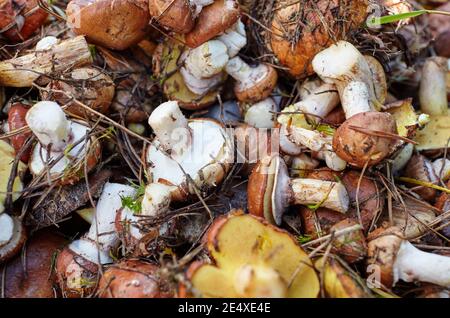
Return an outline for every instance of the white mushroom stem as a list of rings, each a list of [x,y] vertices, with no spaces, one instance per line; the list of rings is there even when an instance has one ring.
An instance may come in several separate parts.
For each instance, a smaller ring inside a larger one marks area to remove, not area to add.
[[[279,273],[269,266],[259,265],[253,265],[247,264],[238,269],[235,275],[234,282],[234,287],[238,295],[253,298],[283,298],[287,297],[288,291],[288,285],[282,278]]]
[[[204,7],[209,5],[213,3],[215,1],[213,0],[189,0],[191,7],[195,8],[194,17],[197,17],[201,12],[203,8]]]
[[[412,282],[416,281],[432,283],[441,286],[448,288],[450,287],[450,257],[424,252],[416,248],[409,241],[403,241],[397,254],[393,270],[394,284],[400,280],[407,282]]]
[[[198,95],[203,95],[205,94],[222,82],[222,74],[218,74],[212,77],[199,79],[192,75],[184,66],[179,70],[182,76],[185,84],[190,91]]]
[[[302,176],[303,172],[315,169],[319,166],[319,162],[306,154],[303,153],[299,155],[292,158],[290,165],[291,175],[295,177],[297,177]]]
[[[248,124],[256,128],[274,128],[276,121],[276,112],[278,107],[275,101],[271,98],[267,98],[249,107],[246,112],[244,117],[244,121]]]
[[[308,96],[298,103],[294,104],[295,107],[307,115],[310,120],[317,122],[328,115],[340,102],[339,96],[337,92],[334,84],[322,84],[322,85],[314,89]]]
[[[112,261],[110,254],[111,249],[118,245],[119,241],[119,237],[115,231],[115,220],[117,211],[122,208],[122,197],[134,197],[136,194],[136,189],[127,185],[111,183],[106,183],[101,196],[97,204],[95,216],[88,233],[82,238],[72,242],[69,246],[70,249],[79,255],[94,263],[106,264]]]
[[[295,143],[290,140],[289,135],[288,129],[286,125],[282,125],[279,130],[279,146],[282,152],[286,154],[294,156],[298,155],[302,153],[305,147],[302,146]]]
[[[335,153],[332,148],[332,136],[328,136],[316,131],[310,130],[294,126],[292,126],[286,129],[288,133],[288,139],[293,143],[300,146],[301,145],[315,152],[318,152],[318,158],[324,160],[329,168],[335,171],[343,171],[346,167],[346,162],[340,158]]]
[[[14,230],[14,221],[9,215],[5,213],[1,213],[0,216],[0,247],[4,246],[5,245],[13,238]]]
[[[245,47],[247,44],[246,32],[245,27],[240,19],[235,25],[231,27],[222,34],[216,38],[225,44],[227,48],[228,56],[231,58],[235,57],[243,47]]]
[[[320,206],[334,210],[345,214],[349,208],[349,197],[345,188],[341,183],[311,179],[305,179],[298,178],[294,179],[291,179],[291,186],[294,195],[292,204],[307,205],[320,203]]]
[[[420,106],[422,112],[431,115],[446,115],[448,110],[447,90],[446,83],[446,78],[448,70],[447,59],[442,57],[433,57],[428,59],[423,66],[422,75],[419,92]]]
[[[211,40],[194,49],[190,50],[187,54],[184,65],[188,72],[198,79],[209,78],[222,72],[224,68],[229,60],[229,57],[227,51],[227,46],[223,42],[216,40]]]
[[[57,152],[63,151],[65,149],[70,137],[70,124],[63,110],[57,103],[49,101],[43,101],[35,104],[26,114],[26,122],[31,130],[38,139],[41,145],[45,148],[50,146],[52,151]]]
[[[264,64],[260,64],[256,67],[251,67],[244,61],[238,56],[230,59],[225,68],[226,72],[236,80],[240,82],[245,86],[246,83],[251,84],[264,75],[267,71],[267,66]]]
[[[146,186],[144,197],[142,203],[142,215],[154,217],[168,210],[171,200],[171,192],[177,189],[176,187],[172,186],[165,185],[160,183],[152,183]]]
[[[342,99],[342,105],[347,105],[343,108],[347,119],[357,114],[365,112],[374,111],[375,109],[370,105],[369,101],[370,99],[368,87],[364,82],[357,81],[353,81],[348,84],[344,89],[341,97]]]
[[[170,152],[172,156],[181,156],[184,152],[188,150],[192,140],[192,136],[191,131],[188,125],[188,121],[181,111],[176,101],[170,101],[160,105],[154,110],[149,118],[148,122],[155,133],[161,145],[165,150]]]
[[[400,151],[393,159],[392,169],[392,173],[395,175],[399,174],[406,166],[411,158],[414,152],[414,145],[409,143],[403,147]]]
[[[49,36],[42,38],[36,45],[35,51],[44,51],[49,49],[55,45],[58,44],[59,40],[56,37],[52,36]]]
[[[359,109],[355,109],[353,102],[361,100],[361,89],[354,90],[346,87],[353,82],[362,82],[367,86],[368,100],[371,109],[375,110],[380,108],[380,104],[377,100],[370,66],[364,56],[350,43],[344,41],[340,41],[317,54],[312,61],[314,71],[327,83],[335,84],[341,98],[342,106],[346,114],[357,114]],[[364,103],[356,107],[362,107],[359,112],[366,111],[367,105]],[[352,93],[357,96],[351,98]],[[362,87],[358,83],[356,87]]]
[[[441,158],[436,160],[432,163],[432,164],[434,171],[436,175],[437,176],[441,178],[445,181],[450,178],[450,160],[445,158]]]

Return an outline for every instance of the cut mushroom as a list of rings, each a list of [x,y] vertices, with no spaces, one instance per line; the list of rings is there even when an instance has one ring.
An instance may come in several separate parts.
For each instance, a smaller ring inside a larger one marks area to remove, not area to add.
[[[248,186],[248,209],[250,213],[256,216],[263,217],[271,223],[280,225],[282,221],[282,216],[289,205],[319,205],[345,214],[349,208],[349,198],[346,189],[341,183],[325,181],[313,179],[290,179],[287,166],[279,156],[275,155],[274,156],[263,159],[254,169],[249,179]]]
[[[127,259],[117,264],[110,267],[105,271],[100,280],[98,289],[100,298],[166,298],[173,297],[173,293],[165,286],[164,287],[158,274],[159,268],[158,266],[138,260],[132,259]]]
[[[408,282],[427,282],[448,288],[450,287],[450,257],[424,252],[414,247],[411,243],[404,239],[400,230],[396,227],[392,227],[387,229],[381,228],[371,233],[368,238],[368,253],[369,255],[368,264],[377,266],[381,271],[381,283],[388,287],[395,285],[400,280]]]
[[[179,293],[181,297],[234,297],[271,298],[278,297],[301,298],[316,298],[319,291],[319,282],[311,263],[306,254],[291,236],[286,232],[280,229],[276,229],[257,217],[235,213],[216,219],[206,235],[206,246],[214,263],[196,262],[191,265],[187,272],[187,277],[193,288],[182,285]]]
[[[333,149],[339,157],[349,163],[349,164],[358,168],[362,168],[367,165],[369,167],[378,164],[392,153],[399,141],[396,137],[397,135],[397,127],[393,116],[388,113],[376,112],[362,112],[346,120],[346,122],[339,127],[334,134],[333,143]]]
[[[50,90],[42,92],[42,99],[55,101],[61,105],[68,105],[67,112],[85,118],[93,117],[93,114],[72,100],[73,98],[83,103],[96,111],[104,114],[107,113],[114,97],[115,91],[115,86],[113,81],[109,76],[95,68],[90,67],[80,68],[74,70],[68,74],[62,76],[62,80],[54,80],[46,87]]]
[[[274,128],[276,124],[276,114],[278,110],[278,106],[276,102],[271,98],[267,98],[263,100],[248,107],[248,108],[245,112],[244,121],[248,124],[256,128]]]
[[[87,0],[72,0],[66,7],[67,23],[77,35],[84,35],[92,42],[112,49],[123,50],[137,43],[143,39],[146,34],[147,28],[150,18],[148,6],[148,1],[144,0],[131,1],[129,0]]]
[[[420,85],[419,94],[421,111],[429,115],[435,116],[442,115],[447,115],[448,110],[447,87],[446,80],[448,69],[448,63],[446,58],[440,57],[432,57],[427,59],[423,67]]]
[[[239,57],[235,57],[230,60],[226,66],[226,72],[237,81],[234,88],[235,95],[240,102],[246,102],[255,103],[269,97],[276,85],[278,78],[276,70],[271,66],[267,64],[260,64],[254,68],[250,66]]]
[[[54,180],[59,180],[60,184],[75,184],[82,176],[84,171],[88,172],[94,168],[100,157],[101,153],[100,143],[94,137],[87,137],[90,131],[90,129],[85,122],[76,121],[69,121],[61,108],[57,103],[46,101],[37,103],[27,112],[26,121],[30,129],[39,141],[34,147],[29,165],[31,173],[35,176],[39,176],[46,171],[48,166],[52,165],[49,170],[50,177]]]
[[[341,99],[342,106],[346,114],[347,119],[359,113],[371,111],[380,109],[381,103],[377,98],[377,96],[371,68],[365,57],[350,43],[343,41],[339,41],[316,55],[312,62],[314,70],[325,82],[335,84]]]
[[[115,224],[116,212],[122,208],[122,197],[134,197],[136,194],[136,189],[127,185],[108,183],[104,187],[102,194],[97,204],[95,218],[88,232],[80,239],[74,241],[65,248],[58,256],[56,263],[56,270],[60,287],[65,297],[80,297],[88,295],[93,292],[97,284],[99,267],[112,262],[111,254],[111,250],[119,244],[119,237],[115,231]]]
[[[43,76],[43,77],[70,69],[87,65],[92,64],[92,57],[87,42],[83,36],[79,36],[74,38],[63,41],[55,45],[44,51],[37,51],[18,57],[0,62],[0,85],[14,87],[31,87],[36,80]]]
[[[198,17],[198,20],[195,26],[185,37],[185,42],[190,48],[195,48],[219,35],[229,29],[237,22],[240,17],[240,11],[238,2],[234,0],[215,0],[212,4],[203,8]]]

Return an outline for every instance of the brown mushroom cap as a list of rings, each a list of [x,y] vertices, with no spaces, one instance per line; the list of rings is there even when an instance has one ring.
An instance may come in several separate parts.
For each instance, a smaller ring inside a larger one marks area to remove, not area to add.
[[[184,34],[190,32],[193,28],[195,24],[195,20],[193,15],[193,11],[188,0],[149,0],[149,11],[153,21],[154,20],[157,21],[160,25],[169,29],[177,33]]]
[[[6,0],[0,2],[0,30],[10,26],[11,27],[2,34],[14,42],[20,42],[29,38],[36,30],[42,26],[48,17],[48,13],[40,8],[37,0]],[[20,21],[19,16],[24,17],[23,25],[17,22]]]
[[[353,166],[359,168],[363,168],[366,164],[370,167],[380,162],[392,153],[398,141],[392,137],[397,134],[397,128],[396,123],[392,115],[388,113],[378,112],[365,112],[354,115],[338,128],[334,135],[333,142],[333,149],[339,157]],[[382,137],[383,132],[391,135],[391,137]]]
[[[424,156],[420,154],[414,154],[409,161],[407,165],[404,170],[404,176],[413,179],[426,182],[433,183],[438,181],[438,177],[436,175],[432,165],[431,161]],[[421,196],[424,200],[429,201],[433,200],[437,194],[437,190],[429,187],[422,187],[415,185],[410,185],[415,188],[414,191]]]
[[[235,85],[234,90],[237,99],[241,102],[251,103],[253,104],[265,99],[270,96],[277,83],[278,79],[278,75],[275,69],[271,66],[267,64],[262,64],[256,67],[264,67],[264,75],[259,77],[254,81],[253,80],[248,83],[237,82]]]
[[[26,229],[21,221],[16,217],[12,216],[13,226],[14,226],[13,231],[13,235],[10,241],[4,245],[0,247],[0,265],[18,254],[26,241],[27,237]]]
[[[357,230],[339,236],[334,239],[333,244],[333,248],[336,253],[340,255],[349,263],[353,263],[361,260],[365,258],[367,253],[367,245],[366,240],[364,234],[362,230]],[[333,226],[330,231],[338,231],[359,224],[353,220],[349,219],[344,219],[346,220],[341,221]]]
[[[55,255],[65,242],[64,238],[47,230],[36,232],[29,240],[26,245],[25,259],[19,256],[10,261],[6,266],[4,279],[5,289],[5,298],[53,298],[58,295],[55,293],[54,286],[56,279],[52,267]]]
[[[235,24],[238,20],[240,16],[240,10],[238,2],[234,0],[216,0],[214,3],[202,9],[197,22],[193,30],[186,35],[185,40],[186,45],[192,48],[195,48],[215,37]]]
[[[58,282],[64,297],[71,298],[78,298],[90,295],[94,292],[97,284],[99,268],[97,264],[91,262],[83,257],[78,255],[69,248],[65,247],[62,252],[57,256],[55,268]]]
[[[79,35],[84,35],[92,42],[112,49],[123,50],[137,43],[145,37],[150,18],[147,0],[139,0],[135,1],[127,0],[72,0],[67,6],[66,12],[68,24],[72,27],[74,32]]]
[[[391,287],[394,281],[393,274],[393,268],[397,255],[397,253],[403,240],[403,236],[399,228],[395,227],[388,228],[379,228],[369,234],[368,239],[368,257],[367,264],[372,265],[379,266],[381,283],[387,287]]]
[[[364,20],[366,16],[367,4],[365,0],[349,0],[343,1],[333,0],[303,1],[281,0],[276,2],[276,7],[279,8],[275,13],[272,19],[271,32],[264,30],[265,34],[266,42],[279,61],[280,64],[288,68],[289,74],[297,78],[304,78],[314,73],[311,64],[311,62],[315,55],[336,41],[342,39],[349,30],[359,26]]]
[[[71,101],[71,96],[98,112],[105,114],[108,110],[114,97],[115,89],[114,83],[109,76],[94,68],[90,67],[76,69],[71,72],[61,80],[51,81],[48,87],[51,91],[43,93],[43,100],[50,100],[58,102],[61,105],[68,105],[67,112],[82,117],[87,118],[94,115],[76,103]],[[55,90],[62,91],[68,94],[69,96],[63,93],[55,92],[53,94],[51,90]]]
[[[164,290],[160,283],[160,279],[158,276],[158,266],[138,260],[129,259],[131,260],[125,260],[115,265],[113,265],[106,270],[99,282],[99,298],[165,298],[172,297],[173,293],[169,290]]]

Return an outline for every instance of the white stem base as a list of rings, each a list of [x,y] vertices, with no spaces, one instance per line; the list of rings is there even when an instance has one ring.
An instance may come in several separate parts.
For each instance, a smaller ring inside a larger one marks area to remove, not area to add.
[[[193,76],[199,79],[209,78],[222,72],[229,60],[229,57],[227,51],[227,46],[223,42],[216,40],[211,40],[194,49],[189,51],[185,60],[185,67]]]
[[[175,186],[169,186],[159,183],[152,183],[147,185],[142,203],[142,215],[154,217],[167,211],[169,207],[171,200],[171,192],[177,189]]]
[[[323,84],[310,93],[306,98],[299,102],[293,105],[298,109],[304,113],[312,121],[317,122],[326,117],[340,102],[339,95],[334,84]]]
[[[218,39],[226,45],[229,58],[233,58],[238,55],[240,50],[247,45],[247,41],[245,27],[240,19],[236,24],[227,30],[221,35],[217,37],[217,41]]]

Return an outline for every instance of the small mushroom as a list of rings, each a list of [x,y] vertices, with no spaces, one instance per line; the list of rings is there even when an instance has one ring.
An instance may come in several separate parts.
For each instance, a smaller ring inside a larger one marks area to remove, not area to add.
[[[401,231],[395,227],[385,229],[380,228],[369,234],[368,241],[368,264],[378,266],[380,273],[381,283],[388,287],[395,285],[400,279],[406,282],[415,282],[415,281],[431,283],[448,288],[450,287],[450,257],[424,252],[414,247],[411,243],[404,239]]]
[[[346,189],[341,183],[311,179],[304,179],[300,178],[290,179],[287,167],[283,160],[279,156],[276,155],[263,159],[254,169],[249,179],[248,186],[248,209],[250,213],[256,216],[263,217],[271,223],[281,225],[283,214],[289,205],[317,205],[337,211],[341,213],[346,213],[349,208],[349,198]]]
[[[333,241],[333,249],[335,253],[339,255],[345,260],[349,263],[354,263],[362,260],[366,257],[367,253],[367,245],[365,236],[361,227],[360,226],[360,230],[352,231],[336,237]],[[339,222],[332,226],[330,230],[330,233],[345,229],[358,224],[356,221],[349,219],[344,220]]]
[[[98,289],[100,298],[166,298],[173,297],[173,293],[165,286],[164,287],[158,274],[159,267],[150,263],[135,259],[125,259],[119,263],[112,265],[105,271],[100,280]]]
[[[86,138],[91,130],[85,122],[68,120],[65,114],[61,108],[56,102],[44,101],[35,104],[26,114],[26,122],[33,133],[37,138],[39,142],[34,146],[29,165],[31,173],[35,176],[39,176],[46,171],[49,164],[53,164],[49,169],[49,173],[52,180],[57,180],[62,185],[69,184],[73,184],[80,180],[85,169],[89,172],[95,167],[101,155],[101,147],[99,142],[94,137]]]
[[[431,161],[424,156],[419,154],[414,154],[411,158],[406,167],[403,174],[404,176],[415,180],[422,181],[430,183],[434,183],[438,181],[438,178],[436,174],[435,170]],[[429,201],[433,200],[437,194],[437,190],[429,187],[423,186],[412,185],[413,187],[418,187],[413,190],[421,196],[424,200]]]
[[[70,99],[74,98],[88,106],[94,110],[103,114],[107,113],[114,97],[115,91],[114,81],[106,74],[93,67],[77,68],[64,76],[59,80],[53,80],[47,87],[49,91],[43,91],[42,99],[54,101],[61,105],[68,105],[67,112],[81,117],[88,118],[93,116],[90,112]]]
[[[448,69],[448,63],[446,58],[440,57],[429,57],[426,61],[423,67],[421,80],[420,83],[419,95],[421,111],[426,114],[436,116],[443,115],[447,115],[448,110],[447,87],[446,80]]]
[[[227,297],[272,298],[286,297],[293,298],[316,298],[320,289],[318,279],[306,254],[291,235],[284,231],[268,224],[261,219],[250,215],[244,215],[240,212],[234,212],[215,220],[205,237],[206,247],[212,259],[212,263],[200,262],[194,262],[187,271],[186,276],[193,288],[189,288],[185,284],[181,285],[179,292],[180,297]]]
[[[240,19],[240,10],[238,2],[234,0],[215,0],[212,4],[202,8],[197,20],[195,27],[185,36],[185,42],[190,48],[195,48],[219,35],[227,30],[234,25]]]
[[[266,99],[251,105],[246,109],[244,117],[244,121],[248,124],[256,128],[274,128],[276,125],[276,114],[278,110],[278,106],[274,99],[270,98],[266,98]]]
[[[136,194],[136,189],[130,186],[120,184],[108,183],[105,186],[97,204],[95,217],[88,232],[81,238],[70,243],[58,256],[56,262],[56,270],[59,284],[64,296],[74,298],[85,296],[94,292],[98,279],[99,267],[112,262],[111,250],[119,244],[119,237],[115,230],[115,226],[116,212],[122,208],[122,197],[134,197]]]
[[[7,214],[3,212],[4,213],[0,213],[0,229],[1,227],[0,236],[0,265],[13,257],[19,253],[27,238],[26,230],[23,224],[19,218]]]
[[[71,0],[66,8],[67,22],[74,32],[79,35],[84,35],[92,42],[116,50],[123,50],[141,41],[145,36],[150,18],[148,6],[148,1],[144,0],[130,1],[132,0]]]
[[[231,59],[226,66],[226,72],[237,81],[234,88],[235,95],[240,102],[246,102],[255,103],[269,97],[276,85],[278,78],[276,70],[270,65],[262,63],[255,67],[250,66],[239,57],[238,56]]]
[[[397,127],[393,116],[388,113],[382,112],[371,111],[359,113],[348,119],[338,128],[334,134],[333,141],[333,149],[339,157],[349,163],[349,164],[358,168],[362,168],[367,165],[369,167],[378,164],[392,153],[398,141],[395,137],[397,134]]]

